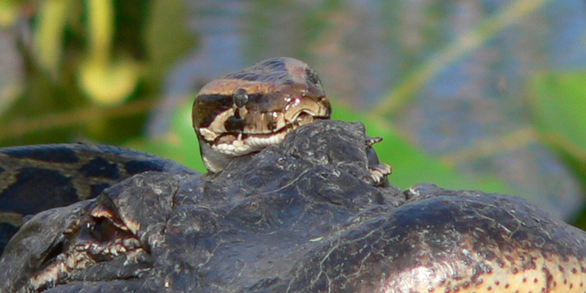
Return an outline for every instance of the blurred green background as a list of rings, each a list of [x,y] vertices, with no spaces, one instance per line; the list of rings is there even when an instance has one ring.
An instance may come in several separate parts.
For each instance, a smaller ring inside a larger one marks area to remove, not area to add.
[[[585,229],[586,134],[586,4],[582,1],[551,1],[541,0],[425,1],[421,0],[301,1],[89,0],[0,0],[0,146],[84,141],[120,145],[161,155],[203,171],[190,119],[191,102],[201,86],[221,73],[245,67],[262,58],[278,56],[292,56],[308,62],[320,75],[334,107],[334,119],[365,122],[369,135],[386,139],[377,148],[380,158],[393,166],[392,183],[404,189],[419,182],[431,182],[446,188],[471,189],[520,195],[542,206],[557,216]]]

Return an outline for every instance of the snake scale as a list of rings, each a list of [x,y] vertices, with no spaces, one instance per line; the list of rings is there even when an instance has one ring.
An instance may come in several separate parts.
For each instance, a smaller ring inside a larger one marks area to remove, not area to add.
[[[155,171],[181,173],[193,173],[194,171],[175,162],[148,154],[111,146],[83,144],[58,144],[4,148],[0,149],[0,237],[0,252],[21,225],[26,215],[31,215],[51,208],[68,205],[84,199],[94,198],[106,188],[134,175],[148,171]]]

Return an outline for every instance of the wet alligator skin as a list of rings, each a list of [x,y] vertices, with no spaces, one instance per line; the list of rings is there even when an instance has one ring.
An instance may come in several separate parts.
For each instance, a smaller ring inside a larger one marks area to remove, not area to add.
[[[32,215],[51,208],[66,206],[81,200],[94,198],[106,188],[134,175],[148,171],[152,171],[195,174],[193,171],[175,162],[149,154],[111,146],[84,144],[55,144],[53,145],[43,145],[0,148],[0,255],[9,240],[16,232],[24,220],[24,216]]]
[[[0,292],[25,292],[35,275],[59,261],[69,245],[87,241],[87,235],[93,235],[93,241],[105,241],[106,235],[98,230],[72,233],[71,227],[88,222],[108,210],[113,211],[140,243],[141,248],[63,271],[57,285],[42,292],[560,292],[586,292],[586,233],[555,219],[534,205],[518,197],[472,191],[450,191],[429,184],[416,186],[401,192],[397,188],[374,186],[369,173],[363,126],[357,123],[323,121],[301,127],[291,133],[281,145],[267,148],[256,155],[237,158],[222,172],[212,176],[182,175],[163,172],[140,174],[108,189],[97,199],[42,213],[30,220],[10,243],[0,261],[0,270],[6,274],[0,278]]]

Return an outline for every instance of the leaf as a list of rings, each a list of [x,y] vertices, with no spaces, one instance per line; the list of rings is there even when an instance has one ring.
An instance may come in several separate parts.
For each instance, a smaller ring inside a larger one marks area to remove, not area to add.
[[[36,59],[40,67],[54,74],[58,72],[62,55],[63,47],[63,37],[65,30],[69,9],[72,2],[69,0],[48,0],[40,2],[39,6],[38,19],[35,32],[35,44],[34,51]]]
[[[530,84],[532,94],[529,100],[531,105],[530,109],[534,124],[544,140],[551,146],[574,172],[578,182],[582,184],[582,188],[586,188],[586,110],[586,72],[577,72],[555,73],[538,74],[532,77]],[[582,228],[586,228],[586,214],[582,213],[580,217],[574,224]]]
[[[108,61],[97,60],[92,57],[82,62],[79,67],[79,85],[92,101],[101,106],[106,107],[110,107],[117,106],[125,102],[129,95],[134,91],[139,79],[140,67],[138,63],[129,58],[122,58],[116,61],[110,61],[113,63],[107,63]]]
[[[536,124],[540,132],[548,137],[551,142],[560,145],[569,152],[574,154],[586,161],[586,72],[575,72],[571,73],[557,73],[541,74],[537,75],[532,78],[532,89],[535,91],[530,100],[532,113]]]

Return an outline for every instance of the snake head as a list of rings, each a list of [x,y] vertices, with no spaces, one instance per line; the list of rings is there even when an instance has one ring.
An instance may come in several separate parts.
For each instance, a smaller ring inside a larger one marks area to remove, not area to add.
[[[268,146],[280,143],[288,132],[300,126],[317,120],[330,118],[332,110],[317,73],[306,64],[296,59],[280,57],[263,60],[247,68],[221,76],[203,87],[198,94],[193,105],[193,125],[199,140],[202,159],[209,172],[216,173],[224,169],[233,158],[259,151]]]

